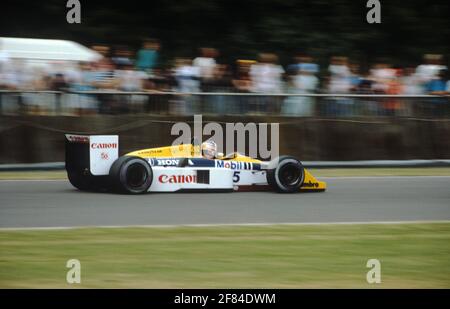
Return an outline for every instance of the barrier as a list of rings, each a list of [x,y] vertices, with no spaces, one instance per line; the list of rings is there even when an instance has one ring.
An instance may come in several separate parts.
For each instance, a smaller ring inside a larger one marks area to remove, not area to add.
[[[67,115],[102,114],[155,114],[178,115],[200,114],[223,115],[277,115],[285,117],[380,117],[384,116],[403,117],[445,118],[450,116],[450,95],[391,95],[369,94],[313,94],[283,93],[275,94],[253,93],[207,92],[194,92],[190,93],[150,91],[130,92],[97,90],[93,91],[64,92],[56,91],[22,91],[0,90],[0,115]]]
[[[203,122],[217,122],[223,125],[228,122],[280,123],[280,153],[297,156],[303,161],[344,161],[381,160],[450,159],[450,119],[423,119],[403,117],[327,118],[312,117],[290,118],[275,116],[203,116]],[[178,121],[192,124],[193,116],[141,115],[91,115],[82,117],[64,116],[0,116],[0,164],[51,162],[64,162],[64,142],[63,133],[68,132],[86,134],[116,134],[120,136],[121,153],[143,148],[171,144],[176,137],[170,135],[172,125]]]

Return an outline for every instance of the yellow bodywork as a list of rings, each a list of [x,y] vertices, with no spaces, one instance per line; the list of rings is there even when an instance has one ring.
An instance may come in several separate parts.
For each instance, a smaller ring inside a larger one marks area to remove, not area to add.
[[[191,144],[183,144],[176,146],[170,146],[138,150],[125,154],[128,156],[135,156],[147,159],[148,158],[191,158],[201,158],[200,146],[195,146]],[[304,182],[300,189],[302,191],[324,191],[327,187],[325,182],[317,180],[310,172],[305,169],[305,177]],[[229,160],[245,162],[262,163],[261,160],[256,159],[236,153],[233,153],[229,155],[218,157],[219,160]]]

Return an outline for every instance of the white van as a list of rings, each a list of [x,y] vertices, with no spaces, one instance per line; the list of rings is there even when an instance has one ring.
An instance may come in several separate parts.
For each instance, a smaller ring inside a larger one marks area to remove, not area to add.
[[[102,56],[98,53],[82,45],[72,41],[62,40],[43,39],[21,38],[0,37],[0,53],[3,57],[7,57],[10,59],[21,59],[30,63],[37,62],[53,62],[57,61],[66,62],[91,62],[98,61]]]
[[[20,38],[0,37],[0,90],[3,82],[3,87],[14,89],[21,86],[33,84],[34,79],[40,76],[47,76],[61,73],[68,77],[74,76],[78,70],[78,66],[80,62],[95,62],[101,59],[102,55],[82,45],[72,41],[47,39]],[[55,98],[52,94],[39,94],[25,93],[20,96],[23,104],[37,106],[48,109],[53,106]],[[3,105],[3,113],[8,113],[10,108],[13,111],[17,110],[19,104],[19,95],[2,93]],[[78,98],[73,98],[69,95],[66,99],[66,105],[73,105],[73,102],[79,102]]]

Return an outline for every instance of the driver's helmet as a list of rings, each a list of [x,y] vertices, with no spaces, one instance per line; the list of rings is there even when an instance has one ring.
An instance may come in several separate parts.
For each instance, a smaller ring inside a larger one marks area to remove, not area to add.
[[[203,157],[207,159],[213,159],[216,157],[217,153],[217,146],[215,142],[211,140],[208,140],[203,143],[202,142],[201,148]]]

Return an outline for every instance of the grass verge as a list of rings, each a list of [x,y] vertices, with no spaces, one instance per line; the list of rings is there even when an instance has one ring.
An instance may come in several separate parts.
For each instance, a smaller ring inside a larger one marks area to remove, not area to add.
[[[66,171],[0,171],[0,180],[56,180],[67,179]]]
[[[75,287],[142,288],[348,288],[450,288],[450,223],[428,223],[422,224],[364,225],[276,226],[245,227],[241,226],[154,228],[87,228],[68,230],[44,230],[0,231],[0,288],[65,288],[74,287],[66,283],[66,262],[70,259],[80,259],[82,283]],[[382,284],[369,285],[366,281],[367,261],[374,258],[380,260]]]

